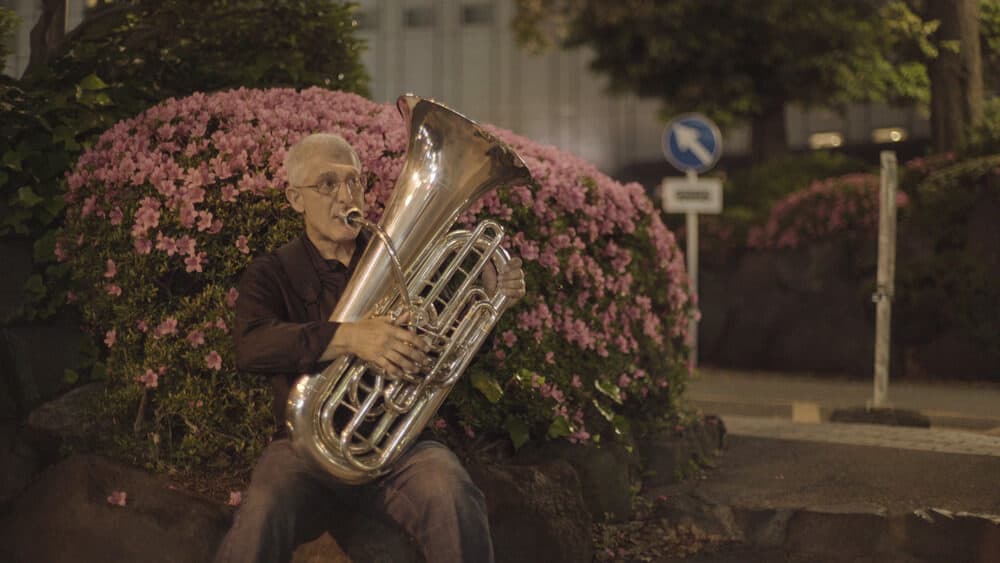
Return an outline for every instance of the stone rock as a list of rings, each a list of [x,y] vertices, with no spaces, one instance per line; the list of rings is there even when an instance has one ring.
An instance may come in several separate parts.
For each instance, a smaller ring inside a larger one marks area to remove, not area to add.
[[[170,489],[166,480],[97,456],[81,455],[71,457],[43,472],[36,481],[15,500],[8,515],[0,523],[0,560],[16,563],[70,561],[81,563],[119,561],[161,562],[165,563],[210,561],[219,542],[230,524],[231,510],[220,504],[187,492]],[[115,491],[125,491],[125,506],[112,505],[107,499]]]
[[[64,380],[65,370],[77,368],[81,364],[80,349],[83,336],[78,327],[55,324],[33,324],[0,328],[0,371],[7,380],[7,386],[14,395],[14,402],[20,410],[27,411],[42,402],[53,398],[64,392],[68,386]]]
[[[38,453],[23,440],[17,427],[10,425],[0,426],[0,507],[4,506],[26,487],[41,469],[42,461]]]
[[[497,563],[576,563],[592,560],[593,554],[590,517],[580,493],[579,477],[568,462],[558,461],[530,466],[473,464],[468,467],[471,476],[486,498],[496,559]]]
[[[659,506],[656,511],[656,515],[667,519],[671,524],[689,526],[724,541],[744,541],[743,531],[732,508],[694,493],[695,494],[682,494],[671,496],[668,501]]]
[[[905,516],[901,526],[897,526],[895,531],[902,537],[895,538],[908,553],[927,561],[965,561],[978,563],[1000,561],[1000,517],[968,513],[954,513],[949,511],[931,508],[914,512]]]
[[[94,429],[93,422],[87,415],[87,409],[104,391],[104,384],[100,382],[94,382],[80,386],[53,400],[43,404],[32,411],[28,417],[27,422],[30,430],[62,438],[80,438],[92,433]]]
[[[422,563],[424,559],[415,541],[393,523],[371,514],[359,512],[348,518],[332,518],[325,525],[326,531],[316,539],[299,546],[293,554],[292,563]]]
[[[692,463],[699,464],[714,458],[720,450],[724,448],[726,430],[722,419],[714,415],[706,415],[703,420],[695,422],[679,431],[671,429],[664,429],[648,437],[638,445],[646,470],[643,481],[644,488],[659,487],[676,483],[682,480]]]
[[[530,444],[517,453],[516,463],[534,464],[545,463],[561,459],[571,464],[579,479],[583,499],[593,520],[599,522],[621,522],[629,519],[632,513],[632,486],[638,483],[639,462],[636,456],[631,456],[620,448],[587,446],[578,445],[563,441],[556,441],[542,445]]]

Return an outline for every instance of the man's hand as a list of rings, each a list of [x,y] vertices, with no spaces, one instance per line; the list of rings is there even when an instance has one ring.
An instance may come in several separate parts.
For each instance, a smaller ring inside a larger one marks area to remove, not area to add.
[[[341,325],[334,337],[332,347],[340,349],[344,352],[353,354],[365,361],[377,366],[390,375],[398,377],[404,373],[414,374],[420,371],[420,367],[427,362],[428,345],[422,338],[402,326],[410,320],[407,312],[393,323],[387,317],[378,317]]]
[[[497,289],[509,299],[508,307],[525,296],[526,292],[525,278],[521,259],[515,256],[507,263],[505,268],[497,274],[496,270],[489,265],[482,270],[483,283],[488,292]]]

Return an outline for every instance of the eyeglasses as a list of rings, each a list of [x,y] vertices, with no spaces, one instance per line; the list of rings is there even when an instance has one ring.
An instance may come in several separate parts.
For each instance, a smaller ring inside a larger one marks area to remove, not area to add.
[[[358,199],[362,197],[366,188],[359,177],[353,177],[341,182],[339,182],[331,178],[326,178],[315,184],[296,186],[294,187],[313,189],[323,196],[330,196],[337,192],[345,187],[348,189],[349,196],[353,199]]]

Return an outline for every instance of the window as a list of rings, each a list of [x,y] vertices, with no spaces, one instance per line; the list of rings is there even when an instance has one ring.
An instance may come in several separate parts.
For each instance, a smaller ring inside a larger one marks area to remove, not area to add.
[[[435,13],[432,6],[412,6],[404,9],[403,18],[403,26],[409,28],[427,28],[435,26]]]
[[[493,22],[493,4],[485,2],[473,3],[462,5],[461,22],[464,25],[491,25]]]

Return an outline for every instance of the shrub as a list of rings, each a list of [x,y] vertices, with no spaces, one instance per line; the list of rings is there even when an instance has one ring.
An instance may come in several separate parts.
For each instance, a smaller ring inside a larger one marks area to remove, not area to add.
[[[264,382],[236,373],[230,335],[236,280],[253,255],[271,251],[300,231],[300,219],[284,204],[282,159],[288,146],[307,133],[333,130],[356,147],[367,174],[370,215],[377,219],[401,169],[406,130],[395,110],[352,95],[313,88],[300,92],[287,89],[242,90],[170,100],[111,128],[82,156],[68,179],[67,226],[58,239],[57,253],[74,271],[74,293],[91,331],[106,344],[107,395],[101,417],[114,422],[115,451],[158,468],[190,466],[208,461],[245,467],[265,441],[269,429],[268,392]],[[443,423],[460,433],[510,436],[518,446],[526,440],[563,437],[580,442],[599,441],[598,436],[628,435],[634,422],[644,425],[673,414],[687,373],[685,333],[691,309],[681,254],[640,185],[618,185],[586,162],[502,130],[495,131],[527,161],[536,182],[491,194],[468,211],[461,221],[490,216],[507,223],[510,247],[525,259],[530,295],[501,319],[493,344],[469,370],[450,396]]]
[[[993,368],[984,373],[961,373],[959,377],[996,376],[1000,360],[1000,325],[996,312],[1000,306],[1000,287],[996,282],[1000,274],[1000,263],[995,250],[1000,243],[1000,231],[995,224],[1000,205],[1000,156],[988,156],[960,161],[931,173],[916,189],[913,208],[908,212],[905,227],[908,233],[919,241],[918,247],[926,251],[901,255],[898,267],[898,314],[901,339],[908,345],[921,347],[937,336],[953,332],[980,351],[984,364]]]
[[[879,177],[871,174],[852,174],[814,182],[807,188],[793,193],[779,201],[773,206],[765,224],[752,229],[748,237],[748,245],[752,248],[793,248],[836,235],[848,238],[867,238],[877,234],[879,207]],[[901,207],[908,203],[906,192],[896,191],[896,204]]]

